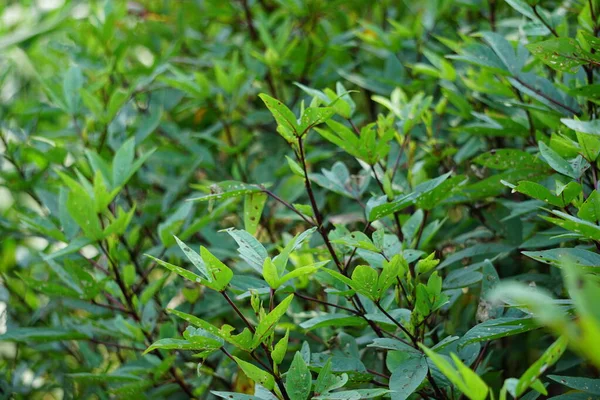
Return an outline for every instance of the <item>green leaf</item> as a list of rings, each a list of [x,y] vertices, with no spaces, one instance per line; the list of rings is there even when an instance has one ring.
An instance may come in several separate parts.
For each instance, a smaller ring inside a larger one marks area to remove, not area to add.
[[[581,110],[576,101],[557,88],[547,79],[533,73],[520,73],[514,78],[508,78],[509,82],[517,89],[530,96],[554,111],[565,116],[571,116],[579,114]]]
[[[421,196],[433,190],[440,185],[447,179],[448,179],[453,172],[449,172],[438,177],[422,183],[415,187],[414,191],[407,195],[402,195],[395,199],[391,202],[376,206],[371,209],[369,213],[369,221],[374,221],[401,210],[411,205],[417,199]]]
[[[220,329],[209,323],[195,316],[172,309],[167,309],[167,312],[175,315],[193,325],[204,330],[215,337],[219,337],[241,349],[248,352],[255,350],[252,346],[252,336],[249,330],[246,328],[239,334],[235,336],[231,334],[233,329],[230,325],[225,325]]]
[[[298,277],[303,276],[307,277],[326,265],[330,261],[323,261],[314,264],[297,268],[290,272],[282,276],[278,281],[278,287],[290,280]]]
[[[579,377],[575,377],[552,375],[548,375],[548,378],[556,382],[575,390],[578,390],[597,395],[600,395],[600,379],[594,379]]]
[[[581,65],[587,64],[594,58],[593,55],[585,51],[581,48],[576,40],[572,38],[560,37],[541,42],[533,43],[526,45],[526,48],[537,58],[553,69],[560,71],[574,73],[578,70]]]
[[[208,282],[212,282],[212,277],[206,265],[198,253],[193,250],[183,242],[176,236],[174,237],[178,245],[188,259],[204,277]]]
[[[118,89],[113,91],[109,99],[105,122],[111,122],[117,115],[120,110],[129,99],[130,93],[122,89]]]
[[[188,201],[201,201],[224,200],[241,196],[262,191],[262,190],[258,185],[247,184],[235,181],[224,181],[217,184],[209,186],[210,194],[198,197],[188,199]]]
[[[81,68],[76,65],[72,65],[67,71],[63,83],[63,94],[67,108],[67,112],[71,114],[78,114],[81,98],[78,91],[83,87],[84,79]]]
[[[416,349],[407,343],[396,339],[388,338],[375,338],[372,343],[367,346],[372,347],[391,350],[397,350],[407,354],[413,357],[417,356],[421,356],[420,350]]]
[[[72,8],[70,7],[66,7],[59,13],[47,16],[41,21],[25,26],[16,30],[8,31],[0,37],[0,50],[4,52],[8,48],[22,43],[46,33],[53,31],[66,19],[70,19]]]
[[[221,347],[221,343],[217,340],[207,337],[195,336],[193,341],[187,341],[189,340],[167,338],[161,339],[155,342],[145,350],[143,354],[146,354],[156,349],[187,350],[196,350],[200,351],[211,350],[215,350]]]
[[[272,289],[277,289],[279,286],[279,274],[275,265],[270,257],[269,257],[264,260],[262,270],[262,274],[263,278]]]
[[[501,301],[513,306],[529,311],[537,319],[543,324],[553,327],[558,327],[567,324],[567,320],[566,315],[563,310],[554,303],[552,298],[546,293],[538,289],[534,290],[530,287],[524,284],[515,282],[501,282],[489,293],[489,299],[493,304]]]
[[[392,392],[391,400],[406,400],[422,383],[425,379],[429,369],[426,357],[422,356],[415,357],[412,357],[401,364],[392,372],[389,383],[389,387]]]
[[[592,135],[600,135],[600,119],[589,121],[583,121],[572,119],[562,118],[561,122],[571,129],[577,132],[584,133]]]
[[[365,325],[366,323],[363,318],[348,315],[344,314],[326,314],[316,317],[312,318],[301,323],[300,327],[304,329],[311,330],[317,329],[323,327],[338,327],[361,326]]]
[[[573,181],[569,182],[569,190],[563,191],[559,197],[543,186],[535,182],[523,181],[516,186],[512,188],[512,190],[526,195],[535,199],[541,200],[547,203],[561,208],[567,206],[574,199],[574,195],[578,195],[581,191],[581,187],[577,182]]]
[[[522,254],[544,263],[560,267],[566,262],[572,263],[578,267],[590,271],[600,271],[600,255],[596,253],[583,249],[577,248],[557,248],[539,251],[523,251]]]
[[[150,258],[157,263],[162,266],[190,281],[198,283],[202,283],[204,280],[202,277],[194,273],[183,268],[169,263],[161,260],[149,254],[144,255]]]
[[[73,219],[90,239],[99,240],[103,238],[103,234],[99,219],[94,206],[94,201],[82,187],[77,185],[78,186],[71,186],[66,205],[68,211]]]
[[[257,367],[252,364],[242,360],[237,357],[233,356],[234,359],[238,365],[247,376],[254,381],[259,384],[265,387],[266,389],[271,390],[274,388],[275,382],[274,377],[269,373]]]
[[[293,239],[289,241],[279,255],[274,258],[273,261],[277,268],[279,274],[282,274],[285,270],[290,254],[298,248],[301,247],[304,242],[310,238],[317,228],[314,227],[296,235]]]
[[[70,378],[78,382],[85,383],[113,383],[134,382],[142,380],[143,378],[133,375],[122,373],[117,373],[113,372],[108,374],[81,373],[73,373],[66,375]]]
[[[501,170],[505,170],[517,168],[538,168],[543,167],[543,163],[533,155],[524,151],[515,149],[497,149],[480,155],[473,160],[474,162],[492,169]]]
[[[338,388],[343,387],[348,380],[347,374],[343,374],[342,376],[337,376],[332,373],[332,357],[329,357],[319,372],[315,385],[314,391],[316,395],[323,394],[327,393],[329,391],[334,390]]]
[[[504,37],[497,33],[493,32],[484,32],[480,34],[483,38],[490,46],[494,52],[502,62],[507,69],[513,73],[519,72],[522,67],[516,57],[514,48]]]
[[[583,204],[579,207],[578,216],[579,217],[590,222],[596,223],[600,222],[600,194],[597,190],[593,190]]]
[[[312,378],[311,373],[300,352],[296,352],[286,376],[285,386],[288,394],[291,400],[307,400],[311,392],[312,382]]]
[[[332,392],[319,396],[313,397],[312,400],[357,400],[374,398],[378,398],[387,394],[391,392],[386,389],[379,388],[377,389],[364,389],[346,390],[342,391]]]
[[[560,211],[553,210],[551,213],[563,219],[548,217],[541,217],[546,220],[555,224],[563,228],[574,232],[588,238],[595,240],[600,240],[600,226],[594,224],[584,220],[575,217]]]
[[[267,199],[267,194],[262,192],[254,192],[256,193],[246,194],[244,202],[244,226],[246,231],[251,234],[255,236],[257,228],[259,224],[261,215],[265,204]]]
[[[115,154],[112,165],[112,173],[113,171],[112,182],[114,187],[122,186],[125,182],[128,176],[134,160],[135,142],[134,138],[130,138],[122,144]]]
[[[275,364],[281,364],[286,354],[288,346],[289,336],[289,329],[287,329],[285,334],[283,338],[278,341],[275,345],[272,352],[272,358]]]
[[[396,281],[398,276],[406,274],[407,265],[406,261],[402,257],[401,255],[396,255],[389,261],[385,261],[383,264],[382,270],[378,278],[376,287],[375,298],[376,300],[380,300],[386,293],[389,287],[393,285]]]
[[[431,190],[425,192],[418,196],[415,202],[420,209],[426,210],[430,210],[439,205],[447,198],[459,191],[460,187],[464,185],[468,182],[468,178],[463,175],[457,175],[446,180]]]
[[[258,94],[272,114],[278,125],[278,131],[283,138],[289,143],[294,143],[296,140],[296,136],[299,136],[302,131],[298,125],[295,116],[282,102],[271,97],[265,94]]]
[[[374,300],[377,296],[378,273],[372,267],[364,265],[358,265],[354,270],[352,274],[352,281],[354,285],[353,287],[360,293]]]
[[[435,259],[435,252],[430,253],[426,258],[419,260],[415,266],[415,270],[417,273],[424,274],[428,272],[434,268],[440,263],[440,259]]]
[[[310,107],[305,109],[300,120],[300,124],[298,128],[298,136],[301,137],[305,135],[311,129],[317,125],[321,124],[325,122],[331,118],[335,113],[335,109],[332,107]]]
[[[435,353],[434,351],[419,343],[420,347],[431,360],[450,381],[471,400],[486,400],[489,390],[489,388],[481,378],[461,361],[459,357],[451,352],[451,357],[454,363],[454,366],[442,356]]]
[[[362,158],[362,154],[360,150],[360,140],[352,130],[344,125],[332,119],[325,121],[329,129],[316,128],[315,130],[325,139],[341,148],[350,154],[358,158]]]
[[[338,272],[330,269],[324,269],[323,271],[327,273],[340,281],[344,283],[349,287],[355,290],[356,291],[358,290],[358,286],[356,284],[353,280]]]
[[[223,263],[208,251],[205,247],[201,246],[200,251],[200,255],[202,259],[207,267],[209,272],[212,277],[212,281],[206,285],[218,291],[224,291],[233,277],[233,272]]]
[[[109,191],[102,174],[100,171],[96,170],[94,177],[93,184],[94,191],[95,211],[99,214],[105,212],[107,208],[112,201],[119,192],[119,188],[114,189],[112,192]]]
[[[253,340],[253,348],[257,347],[267,339],[268,337],[275,329],[279,320],[285,315],[290,304],[294,297],[294,295],[292,294],[287,297],[269,313],[269,314],[262,318],[256,329]]]
[[[367,235],[359,231],[355,231],[338,239],[331,240],[332,243],[335,243],[367,250],[375,252],[381,251],[375,246]]]
[[[304,178],[304,171],[302,167],[294,160],[288,156],[286,154],[286,159],[291,171],[296,175],[301,177]]]
[[[523,375],[519,379],[515,387],[513,388],[509,388],[509,392],[515,397],[520,397],[531,386],[533,382],[543,374],[546,370],[557,362],[567,348],[568,341],[565,337],[561,337],[551,345],[537,361],[529,367]]]
[[[491,319],[481,323],[470,329],[460,340],[460,346],[465,346],[472,343],[491,340],[515,335],[533,330],[539,328],[539,324],[532,318],[515,318],[505,317],[503,318]]]
[[[539,142],[539,147],[541,155],[542,155],[547,163],[556,171],[562,174],[570,177],[578,180],[584,170],[576,168],[574,166],[549,147],[543,142]]]
[[[0,342],[4,341],[19,342],[42,342],[40,343],[68,340],[87,340],[89,336],[76,331],[59,328],[49,328],[33,327],[29,328],[23,327],[13,327],[8,329],[8,331],[0,336]]]
[[[262,397],[257,396],[238,393],[231,392],[215,391],[211,391],[210,393],[220,398],[226,399],[229,400],[266,400]]]

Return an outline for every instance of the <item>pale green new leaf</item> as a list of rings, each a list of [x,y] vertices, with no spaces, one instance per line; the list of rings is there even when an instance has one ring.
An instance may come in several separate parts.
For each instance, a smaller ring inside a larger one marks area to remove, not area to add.
[[[242,360],[237,357],[233,356],[234,359],[238,365],[242,370],[249,378],[263,386],[269,390],[273,390],[275,383],[274,377],[269,373],[259,368],[248,362]]]
[[[281,318],[285,315],[290,304],[294,297],[294,295],[292,294],[287,297],[278,305],[267,315],[262,319],[256,328],[253,340],[252,347],[255,348],[259,346],[275,329],[277,324]]]
[[[418,344],[424,352],[448,379],[466,396],[472,400],[486,400],[489,390],[485,382],[473,371],[469,368],[452,352],[451,357],[454,363],[454,366],[445,358],[420,343]]]

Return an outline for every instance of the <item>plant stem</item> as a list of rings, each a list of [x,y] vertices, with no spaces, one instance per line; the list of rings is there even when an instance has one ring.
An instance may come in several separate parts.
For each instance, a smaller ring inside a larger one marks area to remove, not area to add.
[[[495,32],[496,30],[496,0],[489,0],[489,17],[491,30]]]
[[[424,211],[423,219],[418,232],[415,245],[415,249],[417,249],[418,250],[421,238],[426,224],[429,213],[428,209]]]
[[[530,90],[540,96],[543,97],[552,103],[560,107],[561,107],[575,115],[578,115],[578,112],[569,106],[566,105],[547,95],[539,90],[536,89],[530,85],[519,78],[517,77],[512,78],[526,88]]]
[[[378,301],[374,303],[382,313],[389,319],[407,335],[413,344],[414,348],[418,348],[417,342],[415,337],[398,321],[389,314],[381,305],[379,301]]]
[[[263,187],[261,187],[262,191],[272,198],[280,203],[295,213],[299,216],[307,223],[312,226],[316,225],[315,222],[311,221],[302,214],[298,209],[288,202],[282,199],[274,193]]]
[[[544,18],[540,15],[536,5],[531,5],[532,9],[537,18],[539,19],[542,24],[548,28],[555,37],[559,37],[559,36],[555,29],[547,23]]]
[[[407,133],[404,138],[399,152],[393,167],[392,172],[390,179],[390,182],[393,182],[393,180],[398,169],[400,164],[399,164],[406,147],[409,141],[410,137],[410,133]]]
[[[255,333],[255,329],[252,325],[237,306],[231,299],[227,294],[225,291],[221,292],[221,293],[226,300],[230,305],[239,317],[242,319],[249,329],[253,334]]]
[[[329,306],[343,310],[351,313],[356,315],[360,315],[360,312],[357,311],[344,306],[339,305],[322,300],[308,296],[302,294],[298,292],[294,292],[295,295],[305,300],[311,301],[317,303]]]
[[[131,310],[131,314],[136,322],[140,325],[142,321],[137,312],[133,300],[123,280],[117,265],[110,255],[108,249],[103,246],[102,242],[99,242],[99,246],[111,265],[117,284],[122,292],[127,304]],[[170,365],[169,372],[175,381],[180,387],[190,398],[194,398],[193,391],[188,386],[174,367]],[[140,327],[140,328],[148,343],[152,345],[153,341],[152,334],[148,332]],[[164,360],[164,356],[159,352],[156,353],[160,360]]]
[[[328,237],[327,231],[324,229],[323,222],[323,218],[316,203],[316,201],[308,175],[307,165],[303,145],[302,139],[298,138],[298,146],[299,150],[297,155],[302,165],[304,176],[305,187],[317,222],[317,228],[336,266],[341,273],[345,275],[346,271],[343,264],[340,261]],[[360,316],[366,321],[379,337],[383,336],[382,330],[372,321],[365,316],[365,309],[358,295],[354,294],[353,298],[353,302],[355,302],[356,309],[360,312]]]

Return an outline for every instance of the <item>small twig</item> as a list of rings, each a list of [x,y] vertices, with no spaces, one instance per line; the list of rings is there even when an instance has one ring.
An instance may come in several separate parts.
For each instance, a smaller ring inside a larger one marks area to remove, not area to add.
[[[552,103],[560,107],[561,107],[575,115],[578,115],[578,112],[569,106],[566,105],[549,96],[541,91],[536,89],[519,78],[514,76],[514,80],[518,82],[523,86],[529,90],[546,99]]]
[[[295,213],[307,223],[313,226],[315,225],[315,222],[311,221],[295,207],[293,205],[286,201],[282,199],[274,193],[263,187],[261,187],[261,190],[269,196],[283,205]]]
[[[490,26],[492,31],[496,31],[496,0],[489,0],[489,12]]]
[[[383,378],[387,380],[391,379],[389,378],[391,377],[387,375],[371,369],[367,369],[367,373],[368,371],[369,373]]]
[[[537,5],[531,5],[532,9],[537,18],[539,19],[542,24],[548,28],[555,37],[559,37],[559,36],[555,29],[548,24],[545,20],[539,13],[537,7]]]
[[[411,341],[416,349],[417,348],[418,348],[417,342],[415,337],[398,321],[389,314],[381,305],[379,301],[378,300],[375,304],[381,312],[399,328],[404,332]]]
[[[410,139],[410,134],[407,134],[404,138],[402,144],[395,162],[392,171],[392,173],[390,178],[390,182],[392,182],[399,167],[401,158]]]
[[[415,249],[417,249],[418,250],[421,238],[422,237],[429,213],[429,211],[425,210],[423,215],[423,219],[418,232],[415,245]]]
[[[231,299],[227,294],[225,291],[221,292],[221,293],[226,300],[231,306],[238,315],[244,322],[253,334],[255,333],[255,329],[252,325],[237,306]]]
[[[116,348],[121,349],[139,351],[145,351],[145,349],[144,348],[140,348],[133,346],[123,345],[116,343],[108,342],[92,338],[91,338],[87,340],[94,343]]]
[[[339,305],[322,300],[308,296],[302,294],[298,292],[293,293],[299,297],[305,300],[310,301],[329,306],[343,310],[351,313],[356,315],[360,315],[360,312],[357,311],[344,306]]]

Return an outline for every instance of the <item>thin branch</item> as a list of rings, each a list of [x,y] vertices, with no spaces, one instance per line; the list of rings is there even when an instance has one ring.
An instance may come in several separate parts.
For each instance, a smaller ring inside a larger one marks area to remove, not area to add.
[[[231,299],[227,294],[225,291],[221,292],[221,293],[226,300],[238,315],[244,322],[252,333],[254,334],[255,333],[255,329],[252,325],[237,306]]]
[[[399,152],[393,167],[392,172],[390,179],[390,182],[392,182],[399,167],[399,164],[406,147],[410,139],[410,134],[406,134],[404,138]]]
[[[345,275],[346,271],[343,264],[340,261],[330,241],[326,230],[323,225],[323,218],[316,203],[316,201],[308,175],[307,165],[304,150],[302,139],[299,137],[298,144],[299,151],[297,155],[302,165],[304,176],[305,187],[317,222],[317,228],[336,266],[341,273]],[[351,299],[355,305],[356,310],[360,312],[360,316],[365,320],[377,335],[379,337],[383,336],[382,330],[372,321],[365,316],[365,309],[358,295],[354,294]]]
[[[548,28],[555,37],[559,37],[559,36],[555,29],[551,26],[545,20],[539,13],[537,7],[537,5],[531,5],[532,9],[537,18],[539,19],[542,24]]]
[[[415,245],[415,249],[417,249],[418,250],[422,235],[423,235],[424,230],[427,220],[429,213],[428,209],[424,211],[423,219],[418,232]]]
[[[572,108],[564,104],[549,96],[541,91],[536,89],[519,78],[518,77],[514,77],[513,79],[529,90],[546,99],[552,103],[560,107],[561,107],[575,115],[578,115],[578,112]]]
[[[98,344],[104,345],[110,347],[114,347],[120,349],[139,351],[145,351],[146,349],[133,346],[123,345],[117,343],[107,342],[102,340],[94,339],[96,338],[91,338],[87,340],[89,341]]]
[[[407,335],[413,344],[415,348],[418,348],[417,342],[415,337],[398,321],[389,314],[381,305],[379,301],[378,301],[374,303],[382,313],[389,319]]]
[[[280,203],[295,213],[300,217],[307,223],[313,226],[316,225],[315,222],[311,221],[298,210],[298,209],[288,202],[282,199],[274,193],[265,188],[261,186],[262,191],[272,198]]]
[[[322,300],[308,296],[302,294],[298,292],[293,293],[299,297],[305,300],[329,306],[343,310],[351,313],[356,315],[360,315],[360,312],[357,311],[344,306],[339,305]]]

